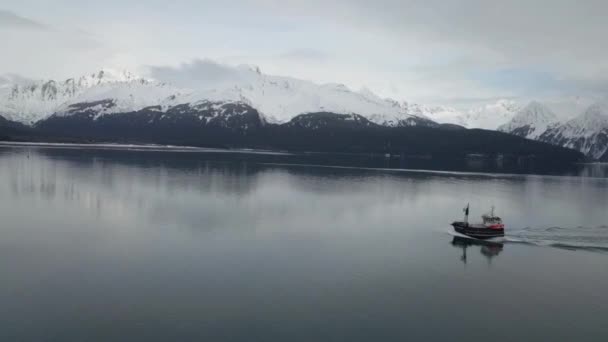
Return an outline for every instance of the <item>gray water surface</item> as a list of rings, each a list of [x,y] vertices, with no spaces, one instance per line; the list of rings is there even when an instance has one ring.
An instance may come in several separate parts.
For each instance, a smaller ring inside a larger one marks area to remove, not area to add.
[[[565,175],[544,175],[396,171],[291,165],[295,157],[244,157],[240,154],[72,149],[3,146],[0,151],[0,341],[348,341],[459,340],[480,341],[549,340],[608,341],[608,183],[603,166],[593,165]],[[493,204],[507,223],[507,237],[486,245],[452,234],[449,222],[461,218],[463,206],[470,201],[472,216],[478,217]]]

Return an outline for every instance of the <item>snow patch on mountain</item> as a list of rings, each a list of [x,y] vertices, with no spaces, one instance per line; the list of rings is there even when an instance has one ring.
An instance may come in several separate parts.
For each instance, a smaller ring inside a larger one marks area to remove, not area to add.
[[[124,87],[135,89],[150,85],[152,81],[137,76],[127,71],[118,71],[107,69],[103,69],[98,72],[76,78],[71,78],[63,81],[47,80],[31,80],[16,76],[5,76],[0,79],[0,115],[10,120],[28,124],[32,124],[49,116],[71,103],[87,101],[91,98],[100,97],[111,98],[111,93],[103,96],[95,96],[102,92],[109,92],[113,89]]]
[[[511,100],[500,100],[495,103],[487,104],[461,111],[456,109],[444,106],[437,106],[433,107],[427,106],[418,106],[423,112],[425,116],[439,123],[446,123],[459,125],[468,128],[478,128],[482,129],[495,130],[500,126],[512,119],[515,114],[520,108],[516,102]]]
[[[572,129],[569,132],[571,136],[580,136],[589,137],[595,134],[598,130],[608,128],[608,103],[601,103],[596,103],[592,105],[581,115],[567,122],[564,126]]]
[[[135,111],[152,106],[159,106],[160,110],[165,111],[177,105],[186,104],[195,105],[208,102],[245,103],[259,111],[268,122],[283,123],[302,113],[329,112],[340,114],[359,114],[367,117],[375,123],[392,126],[409,125],[418,121],[429,121],[421,111],[411,115],[408,104],[401,104],[394,100],[381,98],[369,90],[354,91],[342,84],[316,84],[312,82],[286,77],[263,74],[259,68],[251,66],[227,67],[222,65],[222,72],[210,72],[208,76],[198,75],[184,86],[179,84],[175,85],[135,75],[129,72],[105,69],[96,73],[63,81],[33,81],[4,78],[0,83],[0,115],[10,120],[32,124],[53,114],[62,115],[69,115],[72,106],[106,101],[104,106],[98,106],[99,115]]]
[[[468,128],[477,128],[493,130],[504,124],[510,120],[521,107],[514,101],[510,100],[500,100],[495,103],[484,105],[465,112],[462,118]]]
[[[551,111],[548,107],[536,101],[532,101],[525,107],[518,111],[514,117],[508,122],[498,127],[498,130],[504,132],[513,134],[531,139],[537,139],[550,127],[557,124],[559,120],[556,114]]]
[[[319,85],[310,81],[301,80],[289,77],[267,75],[261,72],[258,67],[242,66],[225,71],[225,66],[218,66],[226,76],[218,80],[216,76],[213,83],[202,77],[198,80],[189,79],[186,84],[191,87],[191,94],[176,101],[193,102],[211,97],[217,100],[241,101],[249,104],[265,116],[269,122],[282,123],[287,122],[297,115],[306,113],[327,112],[342,114],[357,114],[365,116],[375,123],[395,126],[413,117],[406,108],[396,101],[382,98],[365,88],[358,91],[353,91],[343,84],[331,83]]]
[[[591,158],[604,160],[608,159],[608,103],[600,102],[592,105],[582,114],[562,124],[550,128],[538,138],[539,140],[558,145],[578,150],[582,152]]]
[[[180,120],[184,122],[197,117],[197,122],[234,127],[242,124],[251,125],[255,116],[258,123],[285,123],[303,114],[316,114],[300,117],[299,122],[306,125],[333,124],[375,124],[387,126],[435,126],[439,123],[454,124],[469,128],[496,129],[525,137],[579,150],[595,159],[608,159],[608,105],[601,103],[594,104],[578,117],[558,123],[568,110],[561,110],[559,117],[545,105],[533,102],[522,108],[513,100],[503,100],[466,110],[461,110],[445,106],[430,106],[382,98],[366,88],[355,91],[340,83],[319,84],[289,77],[266,75],[258,67],[246,65],[232,67],[203,61],[176,68],[168,67],[148,78],[136,75],[130,72],[105,69],[86,75],[61,81],[51,80],[33,80],[14,75],[0,76],[0,117],[32,126],[52,116],[57,118],[75,115],[94,120],[116,113],[138,113],[139,117],[163,120]],[[335,114],[339,116],[322,115],[318,113]]]

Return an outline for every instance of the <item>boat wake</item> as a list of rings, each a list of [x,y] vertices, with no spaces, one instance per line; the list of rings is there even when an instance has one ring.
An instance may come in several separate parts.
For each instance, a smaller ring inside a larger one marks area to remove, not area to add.
[[[571,250],[584,250],[608,253],[608,226],[602,225],[603,226],[589,227],[584,226],[570,227],[549,226],[547,227],[527,227],[520,229],[510,230],[506,238],[518,243],[524,243],[542,246],[546,246]]]
[[[505,244],[521,244],[542,247],[550,247],[568,250],[580,250],[604,253],[608,253],[608,226],[603,225],[595,227],[586,227],[582,226],[574,227],[559,227],[555,226],[545,227],[527,227],[519,229],[507,229],[505,237],[499,237],[485,240],[491,242]],[[469,239],[475,239],[453,231],[449,231],[451,235]]]

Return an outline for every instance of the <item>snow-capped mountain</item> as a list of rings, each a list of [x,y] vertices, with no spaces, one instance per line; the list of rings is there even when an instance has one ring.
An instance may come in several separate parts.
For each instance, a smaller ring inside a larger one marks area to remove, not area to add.
[[[498,127],[498,130],[504,132],[531,139],[538,139],[548,128],[557,124],[559,120],[556,114],[551,111],[548,107],[536,101],[532,101],[525,107],[518,111],[510,121]]]
[[[365,116],[375,123],[390,126],[407,125],[409,120],[417,118],[408,112],[406,107],[393,100],[381,98],[367,89],[359,91],[354,91],[342,84],[319,84],[289,77],[267,75],[260,72],[259,68],[243,66],[236,68],[230,81],[223,84],[218,88],[217,84],[211,84],[210,89],[206,83],[179,102],[196,102],[197,99],[213,97],[217,100],[224,99],[244,102],[255,108],[264,115],[267,121],[277,123],[287,122],[299,114],[321,112],[327,112],[341,114],[357,114]]]
[[[452,124],[459,125],[465,127],[467,126],[467,123],[462,120],[462,112],[450,107],[444,106],[431,106],[407,102],[403,102],[402,105],[408,114],[420,117],[425,117],[429,119],[438,123],[447,124]]]
[[[432,122],[421,113],[411,114],[408,106],[389,99],[383,99],[368,90],[354,91],[341,84],[320,84],[288,77],[265,75],[256,67],[241,66],[232,68],[230,78],[224,80],[193,82],[186,87],[180,87],[161,81],[137,76],[129,72],[118,72],[106,69],[93,74],[61,81],[30,81],[13,78],[4,78],[0,84],[0,117],[30,125],[54,115],[70,115],[75,107],[81,110],[87,106],[89,112],[96,112],[94,119],[107,114],[134,112],[150,107],[158,107],[159,112],[167,112],[177,106],[189,105],[193,108],[209,103],[242,103],[256,109],[266,122],[281,123],[287,122],[299,114],[321,112],[341,114],[359,114],[378,124],[392,126],[426,125]]]
[[[608,160],[608,103],[597,103],[592,105],[581,115],[562,124],[549,127],[544,133],[538,137],[538,140],[574,149],[582,152],[588,156],[600,160]]]
[[[341,84],[321,84],[289,77],[266,75],[256,67],[246,66],[230,67],[223,66],[220,79],[212,72],[194,75],[185,83],[169,79],[138,76],[130,72],[105,69],[86,75],[61,81],[51,80],[33,81],[14,75],[0,76],[0,118],[34,127],[43,127],[57,133],[66,134],[65,126],[75,130],[85,127],[91,132],[98,129],[111,130],[119,128],[161,130],[171,127],[179,130],[219,128],[233,130],[245,130],[269,124],[291,124],[301,128],[329,127],[414,126],[436,126],[440,123],[461,125],[467,128],[497,129],[517,135],[576,149],[594,158],[608,158],[607,113],[604,105],[594,105],[578,118],[559,125],[555,114],[544,105],[534,102],[522,109],[512,100],[503,100],[467,110],[460,110],[445,106],[429,106],[383,98],[364,88],[356,92]]]
[[[465,113],[462,118],[468,128],[477,128],[494,130],[511,119],[520,108],[518,104],[511,100],[500,100],[495,103],[484,105],[480,107],[474,108]]]
[[[102,112],[112,111],[114,104],[113,100],[97,101],[70,105],[68,111],[60,115],[56,114],[36,123],[33,128],[43,133],[61,137],[75,137],[81,139],[103,139],[120,140],[129,137],[136,137],[144,141],[179,140],[185,142],[202,138],[210,145],[216,144],[235,135],[244,135],[262,128],[266,125],[261,116],[255,109],[243,103],[209,102],[200,102],[195,105],[185,104],[173,106],[165,111],[159,106],[151,106],[136,111],[107,114],[98,114]]]
[[[61,81],[49,80],[29,80],[13,75],[0,78],[0,115],[9,120],[20,122],[26,124],[32,124],[51,115],[70,103],[81,102],[102,92],[109,92],[113,89],[122,88],[138,89],[145,88],[152,89],[152,81],[138,77],[127,71],[119,72],[105,69],[95,73]]]
[[[52,115],[70,115],[74,107],[81,108],[87,107],[98,114],[94,118],[107,114],[133,112],[158,105],[160,111],[165,112],[174,107],[186,104],[195,107],[211,102],[218,103],[243,103],[255,109],[262,115],[265,122],[284,123],[301,114],[323,112],[341,114],[358,114],[379,125],[392,126],[433,125],[437,122],[460,125],[469,128],[495,129],[510,119],[518,108],[514,102],[506,100],[465,111],[461,111],[447,106],[429,106],[383,98],[364,88],[356,92],[341,84],[321,84],[289,77],[268,75],[261,72],[259,68],[250,66],[227,67],[222,65],[223,74],[229,75],[219,79],[211,75],[200,75],[186,83],[178,85],[160,80],[138,76],[130,72],[105,69],[92,74],[60,81],[51,80],[33,81],[13,76],[0,78],[0,115],[9,120],[31,125]],[[86,104],[98,104],[96,108]]]
[[[495,103],[487,104],[461,111],[456,109],[444,106],[435,106],[435,107],[416,105],[425,116],[439,123],[447,123],[459,125],[468,128],[478,128],[482,129],[495,130],[500,126],[511,120],[516,113],[520,108],[518,104],[511,100],[500,100]]]
[[[533,101],[521,110],[507,123],[499,127],[498,130],[530,139],[537,140],[577,150],[594,159],[603,160],[608,160],[608,103],[596,103],[590,106],[580,115],[564,122],[550,109],[546,105]]]

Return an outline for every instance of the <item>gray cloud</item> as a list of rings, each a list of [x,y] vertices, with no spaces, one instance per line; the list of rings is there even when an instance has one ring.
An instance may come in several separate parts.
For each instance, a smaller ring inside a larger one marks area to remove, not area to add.
[[[370,35],[395,43],[395,53],[407,58],[412,55],[427,56],[414,65],[408,65],[409,78],[417,81],[432,80],[443,75],[444,79],[456,78],[465,79],[469,73],[480,74],[488,71],[493,78],[494,69],[530,70],[537,75],[550,74],[556,83],[550,84],[544,76],[543,87],[563,89],[567,81],[573,87],[581,86],[583,91],[593,90],[599,92],[604,91],[608,82],[608,44],[604,43],[608,25],[604,15],[608,12],[608,2],[595,0],[578,1],[566,0],[515,0],[505,1],[469,0],[381,0],[377,1],[353,0],[335,0],[330,2],[318,0],[293,1],[264,0],[268,9],[286,15],[317,17],[336,24],[339,29],[350,27],[358,31],[361,36]],[[384,54],[390,51],[370,51]],[[474,81],[483,83],[483,78],[478,78]],[[531,80],[521,77],[522,83]]]
[[[31,29],[38,30],[46,30],[51,29],[46,25],[38,22],[24,17],[19,16],[12,12],[3,10],[0,10],[0,29],[3,28]]]
[[[102,66],[102,60],[110,57],[112,51],[93,35],[77,28],[65,28],[31,20],[8,11],[0,11],[0,39],[3,43],[3,52],[0,56],[0,74],[8,74],[12,80],[18,80],[17,74],[35,79],[46,78],[53,78],[60,79],[90,72]]]
[[[307,60],[314,60],[323,61],[329,59],[329,54],[326,53],[320,50],[314,49],[307,49],[301,48],[303,49],[296,49],[288,51],[279,55],[278,58],[288,59]]]
[[[116,0],[109,0],[84,6],[77,0],[62,0],[53,5],[66,11],[47,11],[48,1],[21,0],[10,8],[14,12],[0,12],[0,37],[17,48],[0,58],[0,72],[27,70],[31,76],[42,70],[57,70],[56,63],[66,70],[81,70],[94,64],[99,65],[110,59],[114,66],[177,65],[184,61],[207,57],[231,64],[256,63],[269,73],[293,76],[320,82],[341,82],[355,89],[365,85],[382,95],[427,103],[471,102],[497,98],[545,98],[569,95],[598,96],[608,91],[608,44],[604,43],[608,22],[603,18],[608,11],[608,1],[537,0],[533,1],[513,0],[499,2],[483,0],[235,0],[230,2],[175,0],[175,6],[167,7],[164,1],[149,1],[144,8]],[[13,13],[40,18],[57,28],[63,23],[81,27],[94,34],[94,38],[70,33],[63,27],[57,35],[36,37],[32,34],[20,36],[2,34],[1,27],[24,28],[23,18]],[[196,60],[177,67],[195,75],[205,74],[209,80],[226,76],[226,71],[207,60]],[[151,72],[158,75],[172,72],[166,67],[150,67]],[[35,44],[43,44],[48,60],[36,54]]]
[[[153,78],[179,86],[186,87],[199,87],[212,86],[226,82],[234,83],[239,81],[244,74],[237,68],[224,65],[208,59],[196,59],[190,62],[183,63],[176,67],[170,66],[148,66],[148,71]]]
[[[266,4],[292,13],[305,11],[310,15],[317,15],[336,22],[408,41],[413,38],[422,46],[429,45],[441,52],[441,47],[456,49],[456,53],[467,55],[483,65],[532,63],[544,65],[548,67],[570,65],[574,70],[598,67],[607,68],[608,44],[603,44],[608,27],[605,15],[608,11],[608,2],[601,0],[574,1],[570,0],[512,0],[508,1],[466,0],[459,1],[431,0],[383,0],[379,1],[349,0],[337,0],[330,2],[317,0],[297,1],[288,1],[289,6],[278,6],[280,1],[266,0]],[[593,60],[600,65],[584,66],[580,64]]]

